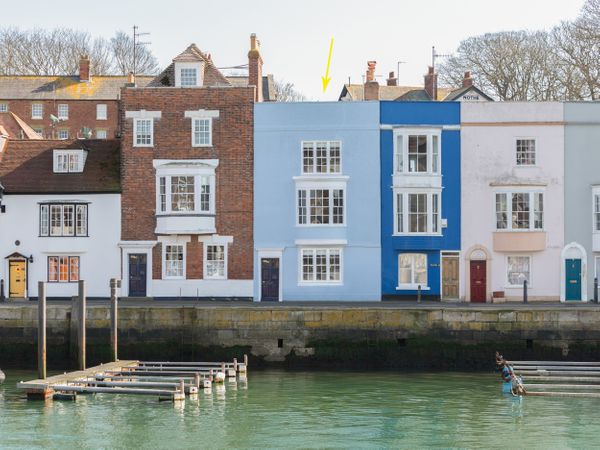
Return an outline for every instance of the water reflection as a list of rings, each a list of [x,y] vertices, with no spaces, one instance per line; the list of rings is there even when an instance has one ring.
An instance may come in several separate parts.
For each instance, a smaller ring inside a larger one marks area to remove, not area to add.
[[[13,377],[0,387],[0,447],[55,447],[57,442],[64,448],[133,447],[165,448],[182,447],[205,448],[321,448],[325,447],[372,448],[392,447],[399,448],[443,447],[448,448],[505,448],[508,442],[515,448],[587,448],[596,446],[595,436],[600,435],[600,421],[596,420],[600,399],[517,398],[500,394],[500,381],[498,375],[472,374],[326,373],[295,373],[274,371],[250,373],[250,380],[215,384],[211,389],[202,389],[197,399],[188,398],[182,403],[159,402],[154,397],[97,395],[81,396],[74,402],[26,402],[14,387],[17,379]]]

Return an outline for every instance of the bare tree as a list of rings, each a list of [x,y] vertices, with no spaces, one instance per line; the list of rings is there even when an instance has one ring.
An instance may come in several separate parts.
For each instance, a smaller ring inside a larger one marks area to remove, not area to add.
[[[112,52],[114,59],[116,71],[121,74],[126,74],[130,72],[141,73],[146,73],[148,74],[157,72],[158,64],[156,59],[145,45],[137,45],[135,56],[135,69],[134,66],[134,47],[133,38],[120,30],[110,41]]]
[[[276,101],[281,102],[295,102],[306,101],[306,96],[294,88],[294,84],[280,80],[275,80],[274,83],[275,95]]]
[[[7,75],[73,75],[78,73],[79,63],[81,55],[88,55],[91,60],[93,74],[127,74],[133,67],[133,39],[122,32],[118,32],[110,41],[100,37],[94,38],[87,32],[65,28],[20,30],[16,28],[2,28],[0,32],[0,74]],[[137,73],[156,73],[157,62],[148,48],[140,46],[138,50]]]

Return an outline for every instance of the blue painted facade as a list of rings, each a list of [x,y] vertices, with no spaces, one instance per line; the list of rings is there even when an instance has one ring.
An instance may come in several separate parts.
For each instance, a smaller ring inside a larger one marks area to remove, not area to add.
[[[406,284],[400,283],[399,262],[399,255],[406,253],[426,255],[427,275],[427,283],[423,287],[422,295],[438,298],[441,294],[441,252],[456,252],[460,251],[461,170],[460,141],[460,102],[401,102],[385,101],[380,103],[381,137],[381,218],[382,228],[381,235],[382,293],[383,297],[398,296],[414,297],[417,293],[416,283]],[[394,175],[396,169],[395,142],[397,134],[421,134],[420,129],[435,135],[440,140],[441,166],[436,177],[429,174],[398,172]],[[406,231],[411,217],[402,220],[395,217],[396,193],[404,195],[405,209],[409,193],[436,192],[441,196],[441,220],[437,221],[439,227],[437,233],[414,234]],[[405,220],[404,233],[396,233],[397,221]]]
[[[254,300],[261,300],[263,295],[263,259],[279,259],[280,300],[288,301],[303,300],[319,301],[336,300],[380,300],[381,288],[380,217],[379,102],[303,102],[299,103],[259,103],[255,105],[254,198]],[[326,189],[329,185],[344,188],[344,224],[299,224],[299,190]],[[341,280],[333,282],[305,282],[301,258],[303,249],[341,248]],[[306,142],[339,142],[341,150],[341,170],[335,174],[307,174],[303,164],[303,147]]]

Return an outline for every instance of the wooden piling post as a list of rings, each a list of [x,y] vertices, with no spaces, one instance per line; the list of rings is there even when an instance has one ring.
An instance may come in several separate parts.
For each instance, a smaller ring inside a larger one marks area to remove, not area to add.
[[[39,282],[38,285],[38,379],[46,379],[47,372],[46,371],[46,359],[47,355],[46,350],[46,297],[45,282]]]
[[[233,369],[237,374],[238,370],[238,367],[237,358],[234,358],[233,361]]]
[[[111,351],[112,360],[116,362],[118,359],[118,338],[117,334],[118,312],[118,300],[117,291],[118,283],[117,279],[110,279],[111,310],[110,308],[110,331],[111,335],[110,339]]]
[[[77,340],[78,338],[78,366],[79,370],[86,370],[86,298],[85,281],[81,279],[78,283],[78,298],[79,306],[77,323],[78,327]]]
[[[194,377],[195,385],[198,389],[200,388],[201,378],[199,373],[195,373]]]

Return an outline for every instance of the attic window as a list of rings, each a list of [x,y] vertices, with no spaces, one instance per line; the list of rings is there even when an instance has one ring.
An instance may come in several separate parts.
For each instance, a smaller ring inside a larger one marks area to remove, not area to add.
[[[53,169],[54,173],[79,173],[83,172],[86,156],[86,152],[83,150],[54,150],[53,159]]]
[[[181,72],[180,77],[182,87],[188,87],[192,86],[193,87],[197,86],[197,68],[181,68]]]
[[[175,87],[200,87],[203,85],[204,63],[200,61],[196,62],[182,62],[176,61],[174,65],[175,79]]]

